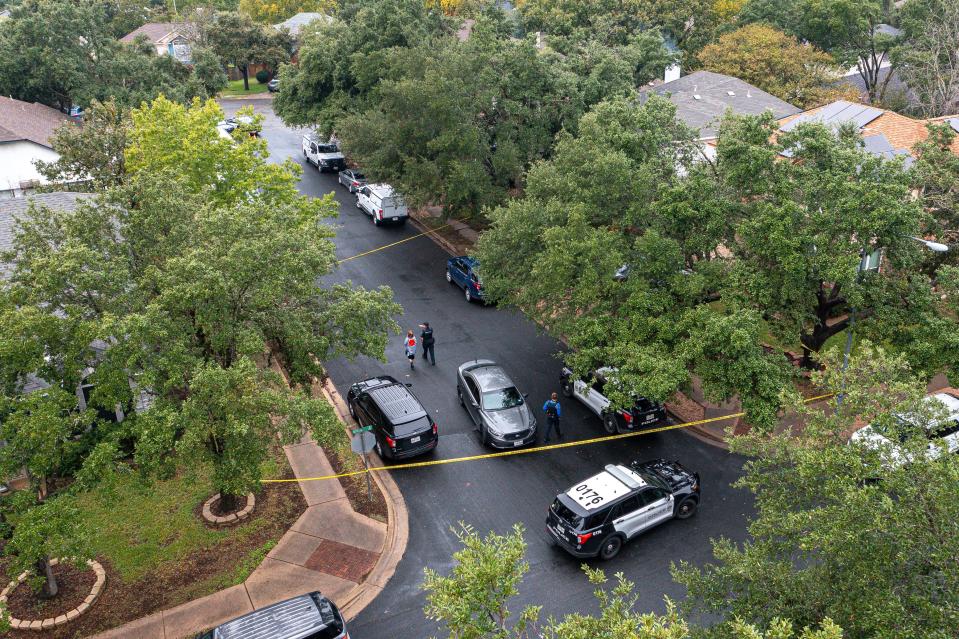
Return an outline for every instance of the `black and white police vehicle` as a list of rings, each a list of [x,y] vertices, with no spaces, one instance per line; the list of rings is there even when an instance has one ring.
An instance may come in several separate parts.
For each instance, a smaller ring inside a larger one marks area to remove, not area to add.
[[[575,397],[600,418],[606,431],[611,434],[630,431],[652,426],[664,421],[666,417],[664,407],[657,402],[641,397],[636,398],[632,407],[626,409],[610,410],[611,403],[605,393],[605,388],[615,376],[615,369],[603,367],[578,379],[571,369],[564,367],[560,377],[562,393],[567,397]]]
[[[603,471],[577,484],[557,496],[549,508],[546,523],[547,532],[557,543],[576,558],[597,557],[607,560],[617,555],[623,544],[643,532],[670,519],[687,519],[696,512],[700,499],[699,475],[688,470],[678,462],[659,459],[643,462],[633,462],[629,466],[608,464]]]

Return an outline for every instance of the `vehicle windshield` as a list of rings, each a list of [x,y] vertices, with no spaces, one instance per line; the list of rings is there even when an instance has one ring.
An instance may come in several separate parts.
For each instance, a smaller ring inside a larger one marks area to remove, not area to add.
[[[552,508],[554,513],[563,521],[576,529],[582,524],[582,518],[568,508],[558,499],[554,500]]]
[[[338,152],[336,145],[332,144],[317,144],[317,152],[322,153],[334,153]]]
[[[358,180],[365,180],[366,176],[363,174],[358,172],[355,172],[351,175],[353,175],[353,179]]]
[[[522,394],[514,387],[507,388],[483,393],[482,398],[482,403],[483,409],[492,411],[510,408],[524,404]]]

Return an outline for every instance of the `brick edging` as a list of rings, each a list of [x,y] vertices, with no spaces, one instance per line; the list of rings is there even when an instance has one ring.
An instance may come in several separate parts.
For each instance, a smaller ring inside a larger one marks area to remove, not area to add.
[[[22,620],[11,617],[9,623],[12,629],[39,631],[48,630],[67,623],[87,612],[92,605],[101,595],[105,586],[106,576],[105,570],[101,564],[94,560],[87,560],[86,564],[95,571],[96,579],[90,593],[79,606],[58,616],[39,620]],[[10,592],[29,577],[29,572],[23,572],[0,592],[0,603],[6,604]],[[57,565],[61,560],[54,558],[49,561],[51,566]]]

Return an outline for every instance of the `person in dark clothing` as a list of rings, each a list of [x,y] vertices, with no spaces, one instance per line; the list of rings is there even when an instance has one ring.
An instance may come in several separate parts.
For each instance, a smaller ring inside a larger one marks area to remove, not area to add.
[[[435,339],[434,341],[433,330],[428,322],[425,322],[419,325],[422,330],[421,333],[421,343],[423,347],[423,356],[425,361],[430,361],[434,367],[436,364],[434,349]]]
[[[561,407],[557,393],[553,392],[550,399],[545,402],[543,406],[543,410],[546,414],[547,427],[546,428],[544,442],[549,443],[551,431],[555,428],[557,439],[563,438],[560,428]]]

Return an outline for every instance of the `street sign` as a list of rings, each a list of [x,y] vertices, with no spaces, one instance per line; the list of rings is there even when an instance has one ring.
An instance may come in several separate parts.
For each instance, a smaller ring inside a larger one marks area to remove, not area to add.
[[[351,439],[351,448],[354,453],[364,455],[372,451],[376,442],[375,437],[371,431],[364,431],[356,434],[358,435]]]
[[[367,425],[369,426],[365,426],[357,428],[351,430],[352,434],[354,435],[358,434],[362,432],[367,432],[372,431],[372,425]]]

